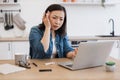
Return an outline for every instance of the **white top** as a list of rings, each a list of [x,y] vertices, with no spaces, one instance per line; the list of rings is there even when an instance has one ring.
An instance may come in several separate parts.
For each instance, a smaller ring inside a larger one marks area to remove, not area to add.
[[[57,54],[56,51],[55,40],[55,38],[52,39],[53,43],[53,51],[51,57],[51,58],[55,58],[56,54]]]

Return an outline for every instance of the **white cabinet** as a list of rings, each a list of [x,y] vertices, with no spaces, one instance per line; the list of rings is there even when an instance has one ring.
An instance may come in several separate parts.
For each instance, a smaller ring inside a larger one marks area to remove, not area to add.
[[[27,41],[23,41],[19,42],[12,42],[12,47],[14,55],[16,53],[20,53],[29,54],[29,42]]]
[[[14,59],[14,54],[17,53],[22,53],[29,54],[29,42],[27,41],[17,41],[15,42],[0,42],[0,60],[10,59]]]
[[[11,42],[0,42],[0,60],[9,59],[11,59],[13,54],[12,55],[12,51],[11,48],[12,50]]]
[[[120,59],[120,41],[118,40],[116,40],[111,51],[110,56],[117,59]]]

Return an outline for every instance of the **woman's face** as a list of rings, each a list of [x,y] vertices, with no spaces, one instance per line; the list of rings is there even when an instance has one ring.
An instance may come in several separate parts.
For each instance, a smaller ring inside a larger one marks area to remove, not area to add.
[[[50,12],[49,20],[50,20],[51,25],[51,29],[54,30],[58,30],[63,24],[65,15],[64,11],[57,10],[55,11]]]

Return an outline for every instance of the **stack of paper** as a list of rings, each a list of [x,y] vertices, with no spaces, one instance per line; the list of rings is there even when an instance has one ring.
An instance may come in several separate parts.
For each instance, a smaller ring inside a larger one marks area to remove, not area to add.
[[[1,64],[0,67],[0,73],[5,74],[7,74],[20,71],[26,70],[26,68],[19,67],[11,64]]]

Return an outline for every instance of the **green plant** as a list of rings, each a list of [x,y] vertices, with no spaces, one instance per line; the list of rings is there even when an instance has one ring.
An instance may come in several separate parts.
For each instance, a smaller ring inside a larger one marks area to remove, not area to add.
[[[115,65],[115,62],[111,61],[109,61],[104,64],[111,66]]]

